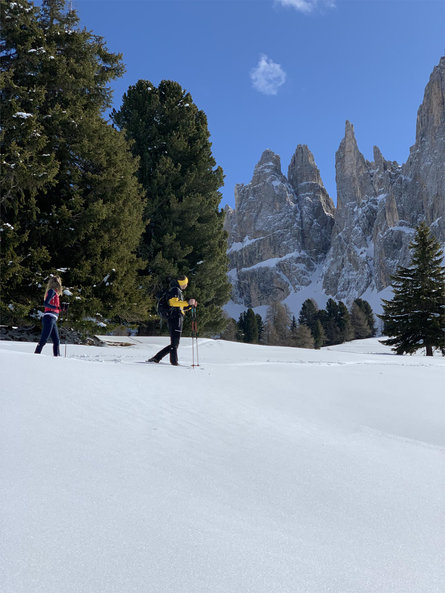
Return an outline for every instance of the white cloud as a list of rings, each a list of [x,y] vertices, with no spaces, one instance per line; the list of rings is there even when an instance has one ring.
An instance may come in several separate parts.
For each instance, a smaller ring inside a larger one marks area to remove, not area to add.
[[[312,12],[318,8],[335,8],[335,0],[276,0],[277,3],[287,7],[288,6],[294,8],[299,11],[308,14]]]
[[[279,64],[275,63],[265,55],[262,55],[256,67],[251,71],[250,75],[254,88],[260,92],[267,95],[276,95],[280,86],[284,85],[286,78],[286,74]]]

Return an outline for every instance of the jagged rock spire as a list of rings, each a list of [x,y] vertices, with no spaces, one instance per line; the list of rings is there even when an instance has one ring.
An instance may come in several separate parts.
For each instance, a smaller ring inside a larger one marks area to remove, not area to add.
[[[358,147],[354,132],[354,126],[348,121],[346,121],[345,130],[345,135],[336,154],[336,172],[337,194],[337,209],[341,210],[343,206],[350,202],[359,203],[367,196],[373,194],[372,186],[366,162]]]
[[[254,307],[286,299],[293,291],[297,293],[312,282],[322,284],[325,294],[350,304],[355,298],[386,288],[399,265],[407,265],[410,257],[409,245],[415,228],[420,221],[425,220],[439,240],[445,245],[445,56],[435,68],[426,87],[424,99],[418,111],[416,140],[407,163],[401,166],[395,161],[385,160],[378,146],[374,146],[374,162],[367,161],[359,150],[352,123],[346,120],[345,133],[336,154],[337,203],[335,208],[324,187],[312,153],[306,145],[298,145],[288,169],[287,178],[283,175],[279,156],[269,150],[264,151],[249,184],[236,186],[236,210],[227,212],[227,227],[229,231],[229,254],[235,302]]]

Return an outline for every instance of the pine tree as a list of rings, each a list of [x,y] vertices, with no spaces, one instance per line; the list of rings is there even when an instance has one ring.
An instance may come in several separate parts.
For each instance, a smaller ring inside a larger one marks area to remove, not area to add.
[[[341,301],[339,301],[338,306],[338,319],[337,323],[340,330],[340,337],[341,343],[352,340],[354,337],[354,331],[351,323],[350,318],[349,312],[345,304]]]
[[[303,304],[301,308],[298,321],[300,325],[305,325],[310,328],[314,341],[314,347],[318,349],[323,346],[326,340],[325,331],[324,333],[323,327],[320,321],[320,312],[317,303],[312,299],[307,299]]]
[[[260,314],[256,314],[256,318],[258,331],[258,342],[263,344],[264,340],[264,325],[262,317]]]
[[[0,72],[2,79],[1,107],[4,118],[2,133],[1,217],[3,224],[1,262],[3,311],[14,311],[9,317],[18,319],[41,303],[43,285],[48,274],[61,269],[64,283],[74,288],[76,315],[100,312],[106,316],[117,315],[129,318],[143,314],[143,296],[137,276],[138,262],[134,253],[143,230],[142,213],[142,190],[136,180],[137,162],[131,153],[124,135],[116,131],[102,119],[102,113],[111,103],[111,91],[107,83],[124,72],[120,55],[109,53],[102,39],[79,27],[76,11],[65,11],[65,0],[44,0],[39,8],[25,0],[10,3],[1,1],[3,27],[1,41]]]
[[[112,119],[120,129],[124,129],[133,146],[133,152],[140,158],[139,179],[146,191],[145,216],[148,225],[141,244],[141,253],[147,264],[147,269],[152,277],[153,291],[157,291],[170,278],[184,272],[190,279],[189,294],[195,297],[199,304],[200,327],[215,330],[225,325],[221,308],[230,296],[230,285],[227,279],[228,266],[226,233],[223,229],[224,213],[218,209],[221,198],[219,190],[223,183],[223,173],[212,156],[206,117],[195,105],[190,94],[174,81],[162,81],[158,87],[147,81],[141,81],[130,87],[124,96],[120,110],[113,112]]]
[[[442,264],[443,252],[438,241],[432,235],[427,225],[423,223],[418,226],[413,240],[410,245],[412,252],[412,258],[409,267],[399,267],[393,278],[392,286],[394,295],[391,300],[383,300],[383,314],[377,315],[384,321],[384,333],[391,337],[381,342],[390,346],[398,354],[411,354],[420,349],[425,348],[427,356],[432,356],[434,349],[439,349],[445,356],[445,269]]]
[[[320,312],[319,317],[326,335],[326,345],[334,345],[342,342],[342,333],[338,324],[339,316],[339,308],[337,302],[331,298],[327,301],[324,313]]]
[[[241,337],[243,342],[248,343],[258,343],[258,329],[257,318],[253,310],[250,308],[245,312],[240,315],[238,325]]]
[[[326,342],[326,337],[322,324],[319,319],[317,319],[314,327],[311,331],[314,339],[314,348],[317,349],[321,348]]]

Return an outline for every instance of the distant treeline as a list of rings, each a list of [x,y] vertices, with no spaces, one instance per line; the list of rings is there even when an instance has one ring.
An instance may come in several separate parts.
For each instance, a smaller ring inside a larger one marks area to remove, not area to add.
[[[265,321],[250,308],[241,314],[237,322],[232,318],[228,323],[226,331],[222,335],[222,339],[235,340],[241,342],[300,347],[301,348],[319,348],[326,346],[338,344],[355,339],[361,339],[376,336],[375,318],[371,307],[367,301],[357,298],[349,310],[342,301],[338,302],[331,298],[327,302],[325,309],[320,309],[314,299],[308,299],[303,303],[297,320],[291,313],[286,305],[275,303],[269,307]]]

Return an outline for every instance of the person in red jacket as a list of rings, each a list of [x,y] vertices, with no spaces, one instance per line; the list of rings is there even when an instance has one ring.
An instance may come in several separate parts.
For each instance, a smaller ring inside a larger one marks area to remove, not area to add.
[[[44,313],[42,319],[42,331],[39,342],[35,350],[35,354],[40,354],[49,337],[51,337],[53,345],[53,352],[54,356],[60,356],[60,342],[57,325],[57,322],[60,311],[60,296],[62,293],[62,282],[60,276],[51,276],[47,285],[44,298]]]
[[[178,357],[177,350],[179,345],[183,324],[183,319],[186,311],[198,305],[195,299],[185,300],[182,291],[186,290],[188,283],[188,278],[184,275],[172,281],[168,293],[167,298],[170,311],[168,317],[168,324],[170,336],[170,344],[164,348],[146,362],[157,363],[168,354],[172,365],[178,366]]]

